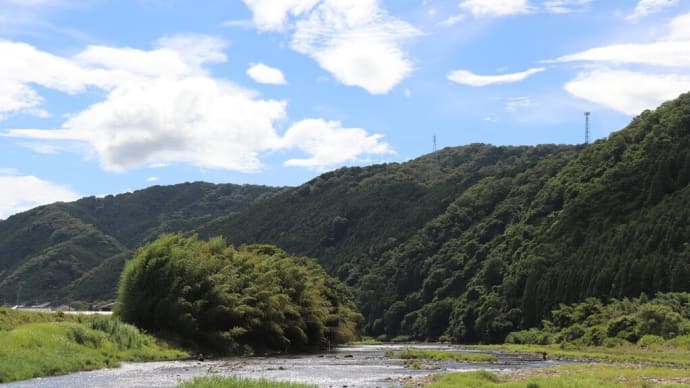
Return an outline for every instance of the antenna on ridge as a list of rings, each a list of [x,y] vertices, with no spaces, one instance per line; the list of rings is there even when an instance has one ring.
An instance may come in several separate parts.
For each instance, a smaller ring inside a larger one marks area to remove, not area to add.
[[[434,133],[433,138],[433,153],[435,154],[437,150],[437,147],[436,136]]]
[[[586,146],[589,142],[589,120],[590,112],[585,112],[585,144]]]

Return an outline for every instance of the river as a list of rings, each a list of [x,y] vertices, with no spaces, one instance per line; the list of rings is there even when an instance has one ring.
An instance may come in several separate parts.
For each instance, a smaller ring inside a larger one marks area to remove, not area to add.
[[[387,345],[343,346],[330,353],[310,355],[267,357],[243,357],[203,361],[184,361],[133,363],[123,363],[120,368],[80,372],[62,376],[40,378],[0,385],[4,387],[20,388],[87,387],[111,388],[134,387],[174,387],[181,382],[192,378],[211,374],[227,376],[232,375],[245,377],[313,384],[322,387],[400,387],[406,379],[437,373],[478,370],[505,371],[557,365],[559,361],[543,360],[538,355],[523,355],[501,352],[490,352],[497,356],[497,363],[471,364],[460,362],[445,362],[431,363],[433,370],[415,370],[406,368],[402,360],[389,359],[384,356],[385,350],[401,350],[407,347],[473,352],[458,346],[418,344],[408,345]]]

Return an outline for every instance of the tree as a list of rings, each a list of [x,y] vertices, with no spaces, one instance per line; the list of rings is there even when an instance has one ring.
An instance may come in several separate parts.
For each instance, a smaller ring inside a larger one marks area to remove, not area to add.
[[[279,248],[268,245],[248,245],[236,250],[219,237],[202,242],[196,237],[185,238],[179,235],[165,235],[141,249],[126,266],[121,278],[117,314],[123,320],[147,330],[190,339],[198,346],[209,348],[219,353],[235,353],[246,349],[284,351],[314,350],[329,343],[335,344],[353,340],[361,316],[355,311],[350,292],[338,281],[330,276],[313,260],[305,258],[292,258]]]

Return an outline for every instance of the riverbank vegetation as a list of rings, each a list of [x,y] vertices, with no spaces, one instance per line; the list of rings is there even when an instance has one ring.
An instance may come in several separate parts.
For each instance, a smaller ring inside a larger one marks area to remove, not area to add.
[[[199,347],[216,354],[249,354],[259,352],[281,352],[314,351],[350,341],[356,337],[356,326],[361,317],[356,311],[348,289],[336,279],[330,276],[312,259],[291,257],[277,247],[266,245],[249,245],[235,249],[219,237],[204,242],[195,237],[186,238],[179,235],[165,235],[138,251],[137,255],[128,263],[123,273],[119,291],[117,315],[123,320],[149,331],[190,341],[186,346]]]
[[[482,353],[461,352],[440,350],[431,350],[415,348],[407,348],[401,351],[386,351],[385,356],[389,358],[396,358],[408,360],[444,361],[459,361],[477,363],[495,362],[496,358],[494,355]]]
[[[638,365],[630,364],[617,364],[613,367],[606,364],[582,364],[580,365],[569,365],[543,369],[528,370],[512,373],[493,373],[486,371],[452,373],[434,376],[433,381],[427,388],[471,387],[478,388],[579,388],[598,387],[602,388],[643,387],[661,386],[668,387],[687,387],[690,382],[690,375],[687,370],[666,368],[650,367],[642,368]]]
[[[143,361],[177,359],[187,357],[186,353],[169,347],[150,336],[142,333],[135,327],[121,322],[109,316],[92,315],[86,316],[55,313],[37,313],[16,311],[3,308],[0,311],[0,383],[37,377],[57,375],[78,371],[118,366],[120,361]]]
[[[261,379],[248,379],[237,377],[205,376],[203,377],[198,377],[178,385],[178,388],[316,388],[316,386],[283,382],[278,382]]]
[[[680,347],[690,351],[690,293],[658,293],[652,299],[644,295],[636,298],[612,299],[605,303],[595,298],[588,298],[582,302],[568,305],[562,304],[551,312],[551,318],[543,321],[542,329],[535,328],[511,333],[506,337],[506,342],[516,344],[535,344],[539,345],[560,344],[564,347],[573,346],[602,346],[611,348],[619,345],[636,344],[643,348],[654,347]]]

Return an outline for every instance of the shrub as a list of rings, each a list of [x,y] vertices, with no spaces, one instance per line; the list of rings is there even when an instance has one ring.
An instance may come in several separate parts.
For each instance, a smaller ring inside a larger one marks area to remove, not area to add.
[[[605,328],[601,326],[595,326],[586,329],[584,334],[580,340],[583,345],[592,346],[601,346],[607,338],[607,332]]]
[[[665,342],[664,338],[656,335],[648,335],[650,334],[642,336],[638,341],[637,344],[640,347],[646,348],[652,346],[659,346],[664,344]]]
[[[531,329],[520,331],[510,333],[506,338],[506,343],[521,344],[544,345],[549,344],[553,342],[553,334],[535,328],[531,328]]]
[[[192,346],[199,346],[215,353],[235,353],[248,347],[255,350],[294,351],[314,350],[336,344],[349,342],[356,337],[356,326],[362,318],[355,310],[350,293],[337,279],[331,277],[313,260],[305,258],[293,258],[275,246],[265,245],[244,246],[237,251],[219,238],[201,242],[196,236],[187,238],[177,235],[165,235],[138,251],[134,259],[128,262],[121,276],[116,314],[124,321],[154,332],[163,333],[192,341]],[[126,343],[137,340],[131,328],[117,326],[111,321],[95,318],[92,325]]]
[[[580,324],[575,324],[571,326],[562,330],[560,334],[562,341],[569,342],[573,342],[579,339],[585,335],[585,331],[584,327]]]
[[[629,342],[623,339],[619,338],[612,338],[608,337],[610,338],[605,338],[602,344],[604,347],[609,348],[619,347],[630,344]]]
[[[637,315],[639,322],[638,327],[638,331],[640,335],[652,334],[669,339],[677,336],[681,334],[681,330],[683,319],[680,314],[674,311],[669,306],[654,304],[642,305]]]
[[[679,336],[671,339],[666,342],[669,345],[685,349],[690,350],[690,335],[685,335]]]
[[[608,325],[607,332],[608,337],[614,337],[623,339],[630,342],[636,342],[639,338],[638,330],[637,329],[639,325],[637,320],[635,317],[626,315],[614,319],[610,321]]]

